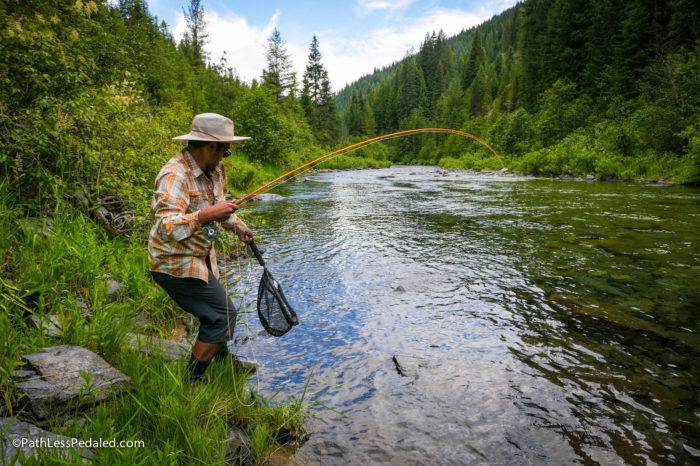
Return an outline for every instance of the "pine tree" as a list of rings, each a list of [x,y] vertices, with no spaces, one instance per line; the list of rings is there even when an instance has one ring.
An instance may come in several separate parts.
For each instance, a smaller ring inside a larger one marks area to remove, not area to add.
[[[289,59],[289,56],[284,46],[285,42],[282,39],[279,31],[276,27],[268,39],[266,50],[267,67],[262,74],[262,80],[263,84],[271,88],[278,99],[288,96],[294,96],[296,92],[296,73],[292,71],[292,64]]]
[[[180,44],[180,47],[188,58],[193,67],[198,68],[204,68],[207,57],[204,47],[208,38],[208,35],[205,30],[206,24],[204,17],[204,10],[201,4],[201,0],[191,0],[187,9],[183,9],[183,11],[187,25],[187,30]]]
[[[481,36],[479,30],[476,30],[468,58],[465,63],[462,80],[462,85],[465,90],[471,86],[478,73],[480,68],[484,62],[484,52],[481,41]]]
[[[337,108],[331,90],[327,72],[321,61],[321,55],[317,38],[314,34],[310,47],[309,60],[303,78],[303,87],[301,101],[307,120],[316,133],[318,139],[323,142],[329,143],[338,136],[338,121]]]

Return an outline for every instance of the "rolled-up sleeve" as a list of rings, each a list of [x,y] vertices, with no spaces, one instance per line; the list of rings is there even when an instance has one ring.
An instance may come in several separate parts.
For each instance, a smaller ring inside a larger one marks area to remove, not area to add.
[[[174,173],[166,173],[158,179],[154,198],[153,213],[159,235],[165,239],[180,241],[187,239],[200,227],[197,217],[197,212],[187,213],[190,202],[185,178]]]
[[[232,214],[226,221],[222,223],[223,227],[229,230],[235,230],[237,223],[237,218],[236,214]]]

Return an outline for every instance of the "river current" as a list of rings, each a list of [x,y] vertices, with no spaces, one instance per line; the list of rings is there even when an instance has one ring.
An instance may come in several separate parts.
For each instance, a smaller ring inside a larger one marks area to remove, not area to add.
[[[251,261],[228,265],[227,277],[246,277],[231,290],[246,295],[237,302],[250,311],[238,327],[238,353],[262,365],[253,383],[264,395],[281,401],[304,394],[313,415],[306,421],[311,437],[295,455],[300,462],[331,464],[561,464],[566,463],[639,464],[700,462],[700,189],[639,184],[525,178],[507,175],[441,171],[433,167],[402,166],[385,169],[317,173],[304,182],[288,182],[275,191],[286,198],[245,209],[243,215],[258,235],[267,263],[299,315],[300,325],[281,338],[257,336],[261,328],[252,306],[261,269]]]

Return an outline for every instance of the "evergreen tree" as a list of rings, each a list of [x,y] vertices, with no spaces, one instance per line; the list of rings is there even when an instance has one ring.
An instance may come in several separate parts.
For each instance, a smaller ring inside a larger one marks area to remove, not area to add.
[[[481,41],[481,36],[479,30],[476,30],[469,54],[464,66],[464,70],[462,76],[462,85],[465,90],[469,88],[476,77],[480,68],[484,62],[484,52]]]
[[[325,143],[329,143],[338,136],[338,123],[337,108],[331,90],[327,72],[321,61],[321,55],[317,38],[314,34],[310,47],[309,60],[303,78],[303,87],[301,101],[309,125],[315,130],[318,139]]]
[[[287,96],[294,96],[296,89],[296,73],[292,71],[292,64],[289,59],[289,56],[284,46],[285,42],[282,39],[279,31],[276,27],[268,39],[266,50],[267,67],[262,74],[262,80],[263,84],[271,88],[278,99]]]
[[[201,0],[191,0],[187,9],[182,8],[187,25],[187,30],[180,44],[180,47],[188,58],[193,67],[202,69],[205,65],[207,57],[204,47],[208,38],[208,35],[205,30],[206,24],[204,17],[204,10],[201,4]]]

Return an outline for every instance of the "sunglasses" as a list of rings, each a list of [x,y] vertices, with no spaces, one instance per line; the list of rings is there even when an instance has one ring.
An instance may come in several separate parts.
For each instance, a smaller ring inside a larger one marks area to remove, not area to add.
[[[230,146],[218,145],[217,146],[217,150],[221,150],[222,147],[223,149],[223,157],[225,158],[231,155]]]

